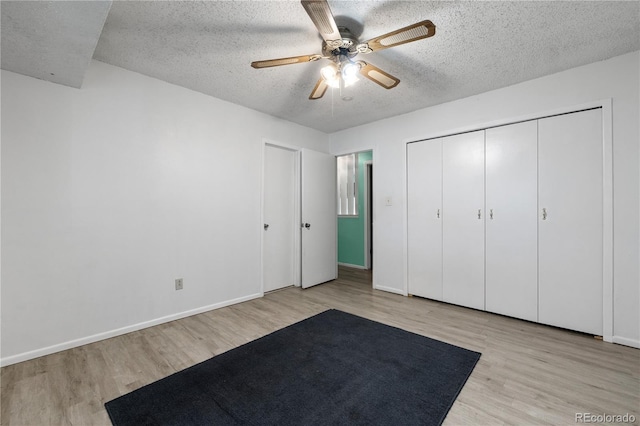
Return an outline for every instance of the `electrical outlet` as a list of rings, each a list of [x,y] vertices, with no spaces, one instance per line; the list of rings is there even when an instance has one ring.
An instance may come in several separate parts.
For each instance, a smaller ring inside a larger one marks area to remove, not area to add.
[[[181,278],[177,278],[179,279],[175,279],[175,290],[182,290],[183,288],[183,279]]]

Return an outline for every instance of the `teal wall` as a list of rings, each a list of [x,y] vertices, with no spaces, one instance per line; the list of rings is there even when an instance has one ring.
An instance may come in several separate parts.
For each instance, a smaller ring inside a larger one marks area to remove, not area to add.
[[[365,236],[365,200],[366,168],[364,163],[372,160],[372,151],[358,153],[358,168],[357,173],[358,185],[358,217],[338,217],[338,262],[352,265],[365,266],[364,244]]]

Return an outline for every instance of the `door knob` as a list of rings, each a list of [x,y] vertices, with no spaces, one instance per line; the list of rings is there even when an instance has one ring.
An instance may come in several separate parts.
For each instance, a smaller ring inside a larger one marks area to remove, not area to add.
[[[269,224],[264,224],[264,230],[268,230],[269,226]]]
[[[304,226],[307,230],[308,229],[312,226],[311,225],[310,223],[304,223],[303,227]]]

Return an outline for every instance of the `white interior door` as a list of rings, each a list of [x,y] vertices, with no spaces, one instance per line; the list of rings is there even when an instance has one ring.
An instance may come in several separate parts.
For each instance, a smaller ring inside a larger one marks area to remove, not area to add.
[[[602,335],[603,305],[603,198],[602,122],[601,110],[597,109],[547,118],[539,120],[539,318],[539,322],[599,335]]]
[[[484,152],[484,130],[442,138],[443,166],[443,208],[442,213],[443,231],[443,301],[477,309],[485,309],[484,298],[485,293],[484,282]]]
[[[302,281],[302,287],[305,288],[337,278],[337,218],[336,195],[337,184],[336,179],[336,160],[334,156],[306,149],[301,151],[302,159],[301,165],[302,181],[301,239],[302,255],[301,259]]]
[[[263,261],[263,284],[265,292],[292,285],[295,281],[295,233],[297,229],[295,217],[295,192],[296,188],[295,183],[296,152],[288,149],[270,145],[265,145],[264,172],[264,214]]]
[[[485,310],[537,322],[538,295],[537,232],[537,121],[530,121],[486,130],[486,304]]]
[[[408,293],[437,300],[442,300],[442,222],[441,218],[442,202],[442,140],[435,140],[409,144],[407,148],[408,177]]]

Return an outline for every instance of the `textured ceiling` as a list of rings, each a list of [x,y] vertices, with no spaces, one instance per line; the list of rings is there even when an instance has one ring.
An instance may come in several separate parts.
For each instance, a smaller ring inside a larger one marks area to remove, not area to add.
[[[1,65],[3,69],[77,88],[81,87],[83,79],[101,33],[111,2],[21,1],[2,1],[0,5],[1,15]]]
[[[2,2],[2,68],[31,75],[24,67],[39,69],[37,62],[43,60],[42,51],[16,48],[25,33],[37,33],[36,41],[46,42],[49,36],[58,36],[62,28],[68,29],[75,44],[48,46],[56,56],[73,56],[78,44],[95,45],[95,33],[102,31],[93,56],[97,60],[131,70],[326,132],[331,132],[480,93],[640,49],[640,3],[601,1],[466,2],[434,1],[328,1],[338,24],[346,26],[363,41],[425,19],[431,20],[438,28],[434,37],[358,57],[388,72],[402,81],[395,89],[387,90],[363,78],[347,90],[354,100],[346,102],[330,89],[321,100],[307,100],[325,60],[264,69],[251,69],[251,61],[320,53],[322,40],[298,0],[285,1],[116,1],[112,3],[103,29],[98,16],[110,2]],[[20,25],[7,25],[6,8],[15,16],[20,8],[23,16],[31,14],[39,19],[23,20]],[[69,75],[84,71],[80,64],[73,68],[70,63]],[[35,77],[48,79],[45,68]],[[6,49],[13,53],[5,61]]]

